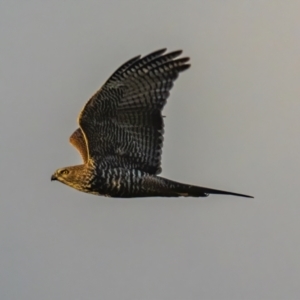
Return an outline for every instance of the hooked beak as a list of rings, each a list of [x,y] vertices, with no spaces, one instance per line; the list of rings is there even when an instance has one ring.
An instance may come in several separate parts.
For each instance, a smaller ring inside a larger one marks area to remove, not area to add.
[[[57,178],[55,174],[54,173],[51,177],[51,181],[57,180]]]

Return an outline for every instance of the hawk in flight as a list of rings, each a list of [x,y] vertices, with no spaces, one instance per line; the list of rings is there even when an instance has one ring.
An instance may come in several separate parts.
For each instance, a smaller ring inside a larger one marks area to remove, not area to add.
[[[52,175],[51,180],[57,180],[80,191],[92,194],[123,198],[136,197],[152,197],[156,196],[169,197],[189,196],[194,197],[205,197],[209,194],[223,194],[247,197],[251,196],[186,184],[177,182],[158,176],[161,171],[161,157],[163,142],[164,125],[162,111],[174,82],[180,73],[190,67],[188,57],[178,58],[183,51],[177,51],[165,53],[166,49],[161,49],[143,57],[137,56],[131,59],[118,68],[100,89],[91,98],[84,107],[78,118],[79,128],[70,136],[70,143],[77,148],[83,158],[83,164],[59,169]]]

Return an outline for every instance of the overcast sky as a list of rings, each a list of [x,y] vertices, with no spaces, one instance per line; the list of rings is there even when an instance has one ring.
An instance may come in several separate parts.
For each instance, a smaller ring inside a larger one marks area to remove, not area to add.
[[[173,0],[129,1],[20,1],[0,2],[0,93],[0,150],[0,296],[1,300],[120,299],[128,300],[271,299],[300,299],[300,243],[299,239],[300,177],[300,3],[296,1],[257,0],[241,1],[177,1]],[[77,127],[77,116],[83,105],[117,67],[136,54],[146,54],[163,46],[171,50],[184,49],[184,54],[191,57],[192,67],[178,78],[164,111],[165,119],[165,137],[162,164],[164,177],[188,183],[253,195],[255,199],[211,194],[208,198],[184,198],[112,199],[81,193],[57,182],[50,182],[50,176],[57,168],[81,163],[81,158],[68,142],[69,136]]]

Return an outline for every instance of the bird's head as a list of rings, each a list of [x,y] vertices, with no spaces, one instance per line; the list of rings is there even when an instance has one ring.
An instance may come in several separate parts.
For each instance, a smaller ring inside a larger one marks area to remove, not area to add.
[[[75,166],[67,167],[56,170],[52,176],[51,177],[51,181],[56,180],[67,185],[76,189],[81,190],[83,189],[83,186],[86,182],[86,174],[85,170],[84,165],[78,165],[80,166]]]

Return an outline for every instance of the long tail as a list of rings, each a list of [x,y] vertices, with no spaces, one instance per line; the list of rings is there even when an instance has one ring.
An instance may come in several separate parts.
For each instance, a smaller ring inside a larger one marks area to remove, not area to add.
[[[170,179],[161,178],[160,176],[160,178],[163,182],[164,187],[161,191],[165,190],[165,196],[175,196],[196,197],[206,197],[210,194],[220,194],[237,196],[241,197],[254,198],[253,196],[237,193],[226,191],[214,189],[203,187],[186,184],[181,183],[169,180]]]
[[[253,196],[237,193],[226,191],[214,189],[212,189],[204,187],[190,185],[180,184],[182,185],[178,188],[178,192],[182,194],[182,196],[201,197],[206,197],[210,194],[220,194],[237,196],[241,197],[254,198]]]

